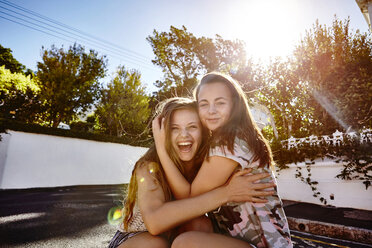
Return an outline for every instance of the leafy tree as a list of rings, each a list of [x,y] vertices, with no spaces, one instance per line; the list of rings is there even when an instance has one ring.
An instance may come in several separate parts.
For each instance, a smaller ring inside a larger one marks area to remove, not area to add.
[[[217,34],[214,39],[205,37],[196,37],[183,26],[180,30],[172,26],[169,32],[159,32],[154,30],[153,35],[147,38],[153,49],[155,56],[153,63],[161,67],[164,73],[164,79],[161,81],[157,81],[156,86],[160,88],[151,99],[150,105],[152,109],[159,101],[172,96],[189,96],[197,82],[199,76],[212,71],[219,71],[229,74],[234,78],[241,83],[250,100],[253,100],[261,88],[265,88],[267,83],[265,68],[259,64],[255,64],[251,58],[246,58],[245,46],[243,42],[238,40],[233,41],[224,39]]]
[[[349,127],[357,129],[364,126],[371,127],[372,121],[372,104],[368,99],[372,99],[372,55],[370,34],[361,34],[358,30],[354,33],[349,30],[349,20],[341,21],[335,18],[332,27],[326,27],[316,22],[312,28],[306,34],[294,51],[293,55],[285,61],[281,60],[272,61],[264,75],[265,87],[259,92],[258,97],[261,102],[268,107],[274,116],[277,128],[281,139],[285,139],[291,136],[302,137],[314,134],[330,134],[337,130],[345,130]]]
[[[0,45],[0,66],[5,66],[5,69],[9,69],[12,73],[24,73],[27,77],[27,75],[31,75],[32,78],[34,75],[32,71],[33,70],[28,69],[13,57],[12,52],[13,51],[9,48],[6,48]]]
[[[293,68],[302,83],[307,85],[308,89],[308,94],[307,105],[313,109],[312,118],[319,123],[319,132],[327,133],[334,132],[336,128],[345,130],[350,127],[356,129],[366,126],[372,127],[372,91],[372,45],[370,33],[353,32],[349,26],[350,18],[342,21],[335,18],[331,27],[327,27],[316,22],[311,29],[307,31],[305,36],[297,47],[294,52],[294,61]]]
[[[39,80],[41,92],[41,97],[47,104],[47,111],[44,117],[50,126],[57,127],[60,122],[64,122],[68,124],[76,118],[77,114],[83,113],[98,99],[100,91],[100,84],[98,80],[104,77],[106,69],[107,63],[105,56],[99,56],[93,49],[87,53],[81,45],[75,44],[65,51],[63,47],[59,49],[53,45],[50,50],[42,48],[42,62],[38,62],[38,66],[37,76]]]
[[[265,72],[264,81],[265,86],[255,93],[259,102],[265,106],[268,107],[274,118],[278,133],[279,139],[286,139],[292,136],[301,137],[311,135],[310,130],[313,130],[314,122],[312,115],[313,108],[307,105],[307,99],[308,89],[305,83],[300,81],[298,77],[290,66],[287,66],[291,63],[289,60],[285,61],[278,58],[271,62]],[[271,135],[269,138],[273,138]]]
[[[71,130],[82,131],[84,132],[99,133],[101,132],[98,121],[94,112],[93,112],[86,117],[85,121],[81,119],[77,120],[74,121],[69,124]]]
[[[95,113],[101,126],[105,133],[121,137],[127,137],[131,139],[138,139],[144,136],[148,119],[150,114],[149,105],[149,98],[146,94],[141,82],[141,77],[140,73],[134,70],[128,70],[123,66],[118,68],[115,78],[109,83],[105,89],[102,89],[102,96],[98,105]]]
[[[22,73],[26,67],[23,65],[14,58],[12,54],[12,50],[10,48],[6,48],[0,45],[0,66],[5,66],[5,69],[7,69],[11,71],[11,73]]]
[[[26,76],[20,72],[21,73],[13,73],[9,70],[7,70],[4,65],[0,67],[0,117],[3,118],[12,119],[25,122],[38,122],[41,116],[40,115],[43,111],[43,106],[42,102],[39,97],[40,89],[35,79],[30,76]]]
[[[242,84],[249,98],[257,100],[269,108],[275,119],[280,138],[285,139],[291,136],[303,137],[312,134],[327,134],[350,127],[357,129],[364,126],[372,127],[372,104],[368,99],[372,98],[372,50],[370,34],[362,34],[358,31],[352,32],[349,27],[349,20],[341,21],[336,18],[330,28],[316,22],[312,29],[308,30],[290,57],[286,60],[274,60],[265,68],[249,59],[245,59],[244,44],[238,41],[231,41],[225,40],[218,36],[214,39],[202,37],[196,37],[184,27],[180,29],[171,26],[170,32],[159,32],[155,30],[152,36],[147,38],[153,48],[155,56],[153,63],[160,66],[164,73],[164,79],[156,83],[160,89],[153,97],[154,102],[173,95],[186,95],[191,91],[199,76],[207,72],[215,70],[228,73]]]
[[[197,38],[183,26],[181,29],[171,26],[169,32],[160,32],[154,30],[153,35],[146,38],[152,46],[155,57],[153,63],[161,67],[164,73],[164,79],[156,82],[156,86],[161,89],[155,93],[155,98],[159,101],[172,96],[189,96],[196,83],[199,76],[211,71],[227,71],[225,72],[235,71],[246,66],[244,43],[240,41],[234,41],[224,40],[221,36],[216,35],[215,39],[203,37]]]

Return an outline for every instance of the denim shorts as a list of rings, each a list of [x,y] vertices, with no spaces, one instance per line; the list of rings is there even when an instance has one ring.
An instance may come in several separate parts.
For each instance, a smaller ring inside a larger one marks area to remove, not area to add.
[[[130,232],[123,232],[117,231],[112,239],[109,244],[108,248],[116,248],[124,242],[130,238],[133,237],[138,234],[144,233],[146,231]]]

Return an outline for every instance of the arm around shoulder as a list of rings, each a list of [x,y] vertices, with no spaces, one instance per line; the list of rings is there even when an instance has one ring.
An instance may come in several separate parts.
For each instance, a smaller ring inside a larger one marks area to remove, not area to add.
[[[199,195],[205,192],[207,192],[225,184],[232,174],[238,165],[237,162],[228,158],[219,156],[213,156],[208,159],[208,161],[204,161],[196,177],[192,183],[190,195],[192,196]]]

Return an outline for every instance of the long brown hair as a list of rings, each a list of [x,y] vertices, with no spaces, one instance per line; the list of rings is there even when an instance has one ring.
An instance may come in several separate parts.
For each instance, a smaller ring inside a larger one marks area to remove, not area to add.
[[[269,145],[257,125],[253,120],[246,96],[241,87],[236,81],[229,76],[216,72],[211,72],[204,76],[194,90],[194,97],[198,102],[200,89],[204,85],[217,82],[225,84],[229,89],[231,93],[233,105],[232,106],[232,111],[226,124],[214,132],[213,131],[211,142],[221,145],[226,145],[229,150],[233,153],[234,151],[234,145],[235,137],[238,137],[246,142],[253,153],[253,161],[259,160],[260,167],[268,165],[271,166],[273,162],[272,153]]]
[[[166,149],[170,157],[177,167],[187,180],[191,182],[196,175],[204,159],[206,150],[205,147],[206,135],[208,133],[202,130],[202,142],[194,158],[194,164],[193,169],[186,173],[183,163],[177,155],[171,143],[170,132],[170,122],[175,111],[183,109],[190,109],[197,112],[197,106],[194,100],[187,98],[174,97],[166,100],[160,103],[157,107],[154,116],[159,116],[160,121],[164,117],[164,127],[166,131]],[[148,166],[150,162],[154,172],[151,173],[159,185],[161,186],[165,196],[165,200],[168,201],[172,200],[172,195],[157,153],[155,146],[153,144],[149,149],[136,163],[133,169],[132,174],[128,188],[123,210],[124,218],[123,217],[124,229],[128,229],[128,224],[133,216],[133,209],[137,199],[137,193],[138,187],[136,175],[136,170],[144,166]]]

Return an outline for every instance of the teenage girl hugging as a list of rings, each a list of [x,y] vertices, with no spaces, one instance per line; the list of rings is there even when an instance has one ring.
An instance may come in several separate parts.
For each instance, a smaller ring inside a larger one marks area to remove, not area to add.
[[[262,189],[269,189],[273,187],[273,183],[262,183],[258,184],[254,182],[268,176],[267,172],[255,175],[247,175],[251,170],[243,170],[236,173],[231,177],[228,183],[224,183],[196,196],[178,200],[173,194],[162,165],[154,145],[135,163],[123,209],[124,219],[109,245],[110,248],[129,248],[133,247],[150,248],[161,248],[170,247],[175,236],[185,231],[195,230],[199,233],[208,233],[212,235],[202,239],[203,242],[220,240],[224,247],[242,247],[243,241],[220,234],[211,233],[213,229],[209,219],[203,215],[216,208],[229,202],[242,202],[251,201],[266,202],[258,197],[272,195],[274,191],[262,191]],[[193,181],[205,157],[206,152],[205,145],[207,136],[201,123],[197,111],[197,105],[195,101],[185,98],[172,98],[161,103],[158,107],[156,113],[163,122],[161,132],[164,137],[164,151],[170,159],[172,165],[178,172],[180,177],[189,184]],[[186,247],[192,247],[185,243]]]
[[[197,102],[199,117],[203,126],[209,130],[210,136],[206,147],[207,155],[192,183],[184,177],[167,152],[165,144],[166,137],[164,128],[165,120],[159,117],[153,121],[153,131],[157,152],[171,190],[175,199],[183,199],[198,196],[204,193],[209,192],[225,184],[234,172],[242,169],[251,168],[251,174],[268,173],[269,177],[261,179],[259,183],[274,183],[275,179],[271,169],[274,164],[270,147],[252,118],[245,95],[239,84],[229,76],[218,73],[209,73],[203,77],[193,93]],[[239,203],[228,202],[210,213],[210,217],[214,219],[220,232],[242,242],[236,243],[233,247],[292,247],[288,225],[280,197],[275,186],[274,194],[263,199],[258,196],[253,197],[250,201]],[[224,244],[217,234],[194,231],[190,231],[179,235],[174,241],[172,247],[176,248],[187,247],[232,247]],[[191,148],[188,142],[180,143],[180,150],[186,152]]]

